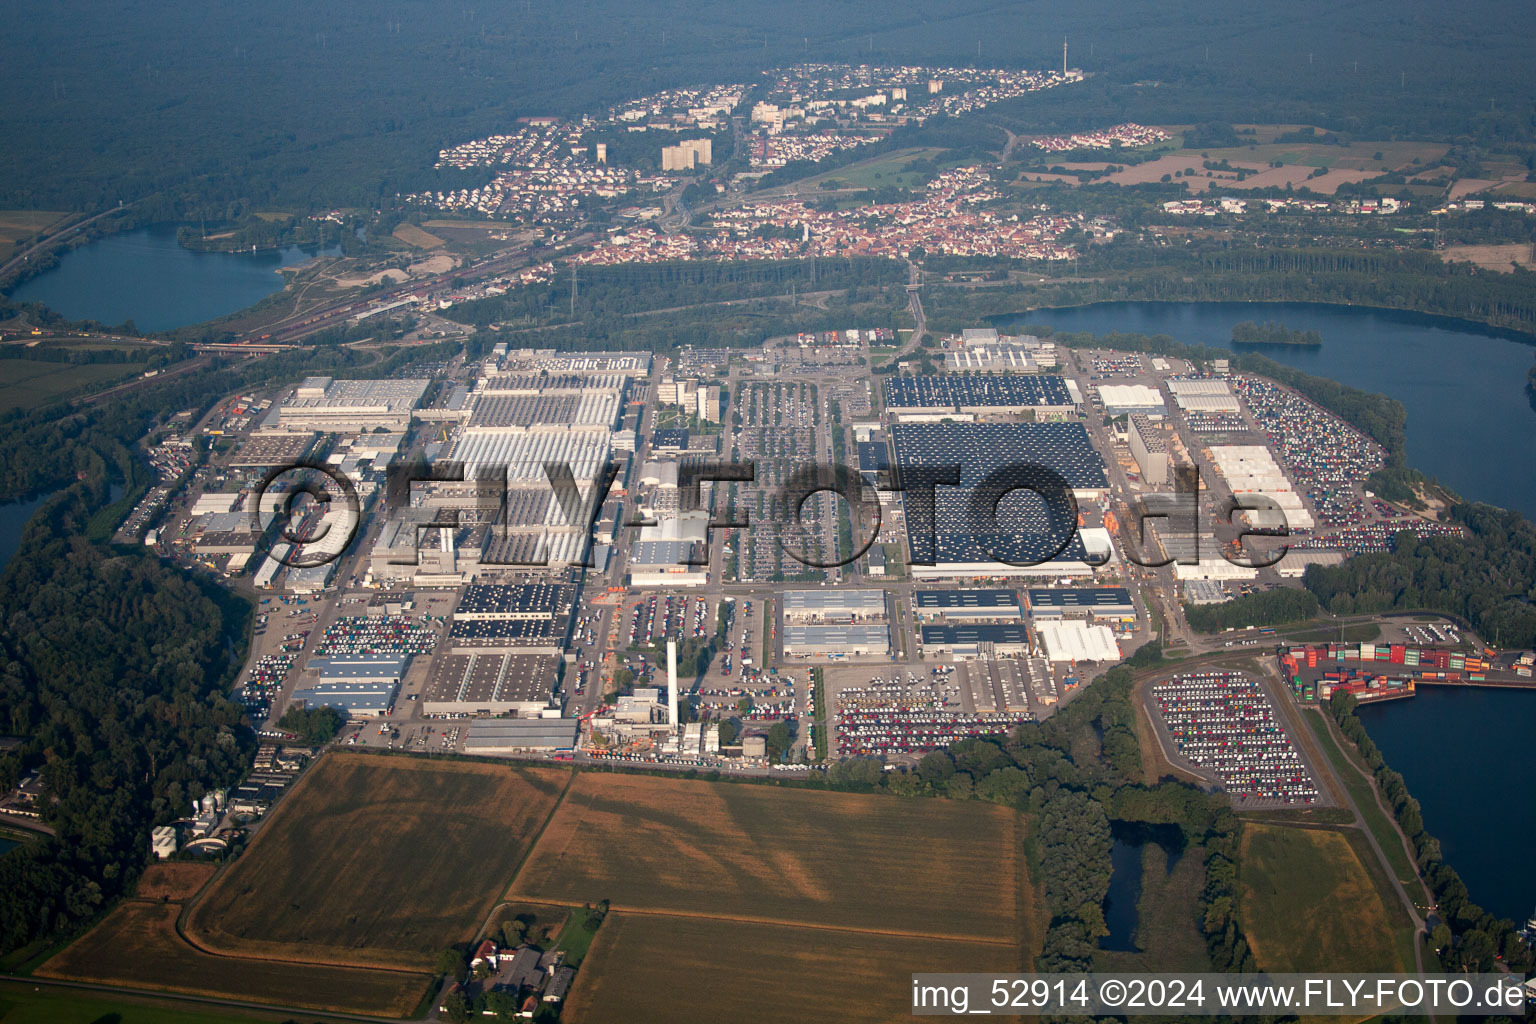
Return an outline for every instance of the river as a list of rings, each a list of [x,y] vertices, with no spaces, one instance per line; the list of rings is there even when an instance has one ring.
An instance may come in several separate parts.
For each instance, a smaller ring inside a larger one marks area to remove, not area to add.
[[[176,226],[167,224],[114,234],[62,254],[58,266],[20,284],[10,296],[16,302],[41,302],[70,320],[90,319],[112,327],[131,319],[139,330],[149,332],[168,330],[221,317],[253,305],[285,286],[279,268],[301,264],[315,257],[318,252],[294,247],[250,253],[199,252],[183,248],[176,239]],[[329,249],[323,255],[336,255],[340,249]]]
[[[1232,325],[1241,321],[1282,321],[1292,328],[1320,330],[1321,348],[1243,345],[1300,370],[1399,399],[1407,409],[1407,462],[1467,497],[1518,510],[1536,519],[1536,418],[1523,387],[1536,350],[1523,336],[1450,319],[1394,311],[1304,303],[1103,303],[997,319],[999,329],[1016,331],[1044,323],[1064,332],[1167,334],[1182,342],[1229,348]],[[1528,858],[1536,843],[1536,806],[1518,766],[1536,733],[1536,691],[1440,690],[1423,688],[1413,700],[1362,707],[1359,715],[1391,766],[1401,773],[1421,805],[1425,824],[1480,905],[1522,924],[1536,905],[1536,876]]]
[[[1407,409],[1407,462],[1466,497],[1518,510],[1536,520],[1536,415],[1524,390],[1526,374],[1536,356],[1531,339],[1466,322],[1402,312],[1308,303],[1172,303],[1134,302],[1041,310],[997,322],[1000,329],[1015,330],[1042,323],[1067,332],[1167,334],[1179,341],[1231,348],[1231,329],[1237,322],[1278,320],[1293,328],[1320,330],[1324,344],[1318,348],[1277,345],[1241,345],[1238,350],[1259,352],[1303,371],[1398,399]]]

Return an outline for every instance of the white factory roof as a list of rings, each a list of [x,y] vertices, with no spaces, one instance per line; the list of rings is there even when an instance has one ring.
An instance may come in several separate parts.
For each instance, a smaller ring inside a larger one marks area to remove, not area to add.
[[[239,493],[224,493],[211,492],[200,495],[189,513],[193,516],[198,516],[229,512],[233,509],[235,504],[239,498]]]
[[[1114,384],[1106,384],[1099,387],[1100,398],[1106,408],[1152,409],[1161,410],[1166,407],[1159,389],[1139,384],[1120,385]]]
[[[481,471],[505,471],[508,484],[529,483],[548,486],[545,463],[568,464],[579,488],[594,479],[610,451],[610,435],[605,431],[551,432],[513,434],[465,430],[454,444],[449,459],[465,463],[465,479],[472,479]]]
[[[1079,619],[1044,619],[1036,622],[1035,628],[1044,643],[1049,660],[1056,662],[1112,662],[1120,660],[1121,655],[1112,630],[1108,626],[1094,625]]]
[[[1198,564],[1192,565],[1175,561],[1173,565],[1176,578],[1180,581],[1195,580],[1251,580],[1257,577],[1258,573],[1257,569],[1236,565],[1217,555],[1213,556],[1202,555]]]

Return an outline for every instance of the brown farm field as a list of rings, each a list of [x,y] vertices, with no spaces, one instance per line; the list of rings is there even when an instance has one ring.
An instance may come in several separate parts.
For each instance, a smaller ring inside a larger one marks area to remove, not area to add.
[[[0,210],[0,244],[13,244],[23,239],[27,239],[70,214],[54,211],[20,210]]]
[[[393,233],[394,237],[412,246],[425,249],[430,249],[444,246],[444,240],[430,233],[415,225],[407,223],[402,223],[396,227]]]
[[[334,753],[321,760],[279,806],[246,853],[214,882],[190,911],[185,929],[197,945],[226,955],[322,963],[366,964],[401,969],[429,969],[444,946],[467,940],[489,911],[557,802],[571,775],[559,770]]]
[[[37,969],[38,976],[319,1009],[400,1017],[408,1015],[424,994],[430,978],[426,973],[376,970],[212,956],[192,947],[176,933],[180,905],[129,900],[117,907],[102,923]]]
[[[138,883],[136,895],[139,899],[150,900],[183,901],[189,899],[197,893],[216,871],[216,864],[194,861],[169,861],[153,864],[146,868]]]
[[[1325,969],[1339,971],[1402,971],[1405,967],[1383,896],[1347,835],[1342,831],[1250,824],[1244,825],[1239,864],[1239,919],[1260,969],[1275,973]]]
[[[842,932],[617,911],[607,917],[584,963],[563,1017],[574,1024],[714,1024],[725,1016],[714,990],[731,991],[733,1004],[750,999],[748,1018],[761,1024],[793,1024],[800,1021],[883,1022],[911,1021],[910,975],[915,972],[1019,972],[1027,967],[1018,948],[975,942],[922,940],[863,932]]]
[[[617,909],[918,936],[969,939],[1028,946],[1036,929],[1022,853],[1023,820],[1011,810],[976,802],[902,799],[739,784],[586,773],[579,775],[512,886],[508,899],[578,904],[606,899]],[[744,937],[758,926],[739,924]]]

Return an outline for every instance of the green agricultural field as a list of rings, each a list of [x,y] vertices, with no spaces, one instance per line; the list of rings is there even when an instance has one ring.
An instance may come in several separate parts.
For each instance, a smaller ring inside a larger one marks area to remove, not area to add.
[[[608,899],[615,909],[861,930],[918,937],[977,939],[1033,947],[1033,902],[1023,878],[1023,820],[1013,811],[983,803],[900,799],[739,784],[586,773],[578,777],[520,872],[508,898],[578,905]]]
[[[845,166],[810,179],[806,184],[813,189],[817,188],[825,181],[840,182],[839,187],[873,189],[884,187],[915,188],[923,182],[924,174],[902,170],[914,159],[932,160],[946,151],[937,147],[901,150]]]
[[[692,918],[613,913],[605,920],[575,983],[564,1019],[591,1024],[713,1024],[734,1015],[761,1024],[796,1024],[804,1021],[893,1022],[911,1021],[910,975],[916,971],[1016,973],[1028,967],[1027,958],[1010,946],[958,941],[915,941],[905,937]]]
[[[1302,714],[1326,755],[1335,775],[1348,791],[1369,829],[1386,855],[1394,874],[1406,885],[1417,885],[1417,871],[1404,847],[1397,828],[1377,801],[1374,782],[1361,774],[1363,766],[1346,754],[1325,720],[1325,712],[1315,709],[1304,710]]]
[[[1273,972],[1315,970],[1396,972],[1406,969],[1393,924],[1378,888],[1344,831],[1245,824],[1239,866],[1239,919],[1260,969]]]
[[[46,405],[79,389],[104,386],[114,381],[135,376],[141,371],[133,364],[76,364],[20,359],[0,359],[0,413],[18,409],[31,409]]]
[[[571,775],[559,770],[334,753],[324,758],[282,803],[245,854],[211,884],[189,914],[186,931],[193,943],[226,955],[409,969],[429,969],[444,946],[468,940],[487,914],[560,797]]]

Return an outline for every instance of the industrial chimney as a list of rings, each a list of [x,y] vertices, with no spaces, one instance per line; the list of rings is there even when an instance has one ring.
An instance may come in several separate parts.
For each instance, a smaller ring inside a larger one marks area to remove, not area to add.
[[[678,708],[679,704],[676,657],[677,647],[675,639],[668,639],[667,644],[668,703],[669,714],[668,723],[674,735],[680,733]]]

